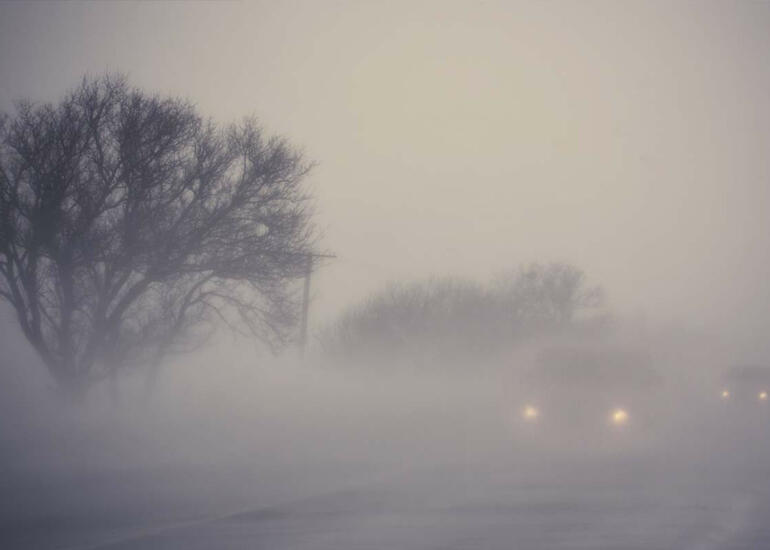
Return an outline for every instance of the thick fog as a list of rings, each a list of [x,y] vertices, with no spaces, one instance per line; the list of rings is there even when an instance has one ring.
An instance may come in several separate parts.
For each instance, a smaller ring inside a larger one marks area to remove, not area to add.
[[[284,136],[316,164],[307,177],[319,230],[318,251],[335,255],[315,265],[310,286],[308,342],[304,352],[294,341],[274,355],[265,344],[221,327],[205,346],[166,358],[154,379],[142,364],[96,383],[81,400],[64,395],[23,333],[7,300],[0,307],[0,547],[45,549],[128,548],[624,548],[769,549],[770,379],[770,289],[770,162],[769,5],[761,3],[685,2],[134,2],[0,2],[0,111],[12,116],[18,100],[56,103],[85,76],[119,73],[144,91],[189,99],[203,116],[225,123],[254,115],[269,133]],[[558,273],[575,274],[564,298]],[[302,277],[289,284],[301,298]]]

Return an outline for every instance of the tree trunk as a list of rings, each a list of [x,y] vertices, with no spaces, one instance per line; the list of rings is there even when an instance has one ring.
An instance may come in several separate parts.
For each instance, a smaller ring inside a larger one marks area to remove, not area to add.
[[[159,382],[161,362],[161,358],[157,358],[148,366],[145,377],[145,400],[149,401],[155,393]]]
[[[109,388],[111,401],[114,408],[118,407],[120,403],[120,389],[118,377],[117,373],[113,370],[109,377]]]
[[[75,406],[82,406],[85,402],[88,390],[88,385],[86,380],[81,377],[74,377],[65,379],[59,378],[59,386],[62,391],[63,397],[66,403]]]

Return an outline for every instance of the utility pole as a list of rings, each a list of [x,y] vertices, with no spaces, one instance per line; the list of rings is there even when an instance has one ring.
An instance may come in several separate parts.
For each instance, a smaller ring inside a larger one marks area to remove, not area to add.
[[[307,344],[308,320],[310,296],[310,291],[311,277],[314,259],[319,258],[336,258],[336,255],[324,254],[311,254],[306,254],[306,259],[304,283],[303,294],[302,313],[299,342],[300,354],[304,356]]]

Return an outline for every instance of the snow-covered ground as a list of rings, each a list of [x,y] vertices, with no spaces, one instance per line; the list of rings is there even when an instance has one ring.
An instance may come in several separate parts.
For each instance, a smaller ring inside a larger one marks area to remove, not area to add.
[[[143,410],[144,415],[131,426],[106,423],[101,433],[92,425],[82,438],[74,428],[59,428],[36,449],[30,443],[5,446],[29,458],[9,461],[0,478],[0,548],[49,550],[152,549],[287,549],[352,550],[376,549],[637,550],[760,550],[770,547],[770,419],[767,414],[727,414],[721,403],[699,404],[692,398],[682,399],[684,412],[654,444],[610,446],[592,454],[585,445],[571,448],[576,440],[548,436],[545,446],[514,430],[504,392],[488,391],[500,384],[438,383],[434,380],[363,380],[306,372],[243,383],[244,396],[230,392],[220,411],[189,390],[182,392],[192,404],[187,411],[182,401],[161,400],[164,408]]]
[[[2,532],[3,548],[78,549],[305,549],[354,550],[387,548],[410,549],[685,549],[770,549],[770,463],[736,452],[733,461],[702,456],[697,460],[680,461],[664,454],[573,459],[532,456],[518,459],[455,463],[346,478],[341,472],[329,472],[330,480],[325,488],[297,485],[288,493],[272,490],[268,481],[250,497],[222,489],[232,480],[200,479],[187,485],[188,493],[169,497],[162,484],[172,482],[160,475],[110,481],[114,495],[81,510],[29,518],[25,522],[5,523]],[[83,498],[93,497],[94,487],[82,486]],[[158,498],[137,498],[144,493]],[[77,483],[65,490],[77,490]]]

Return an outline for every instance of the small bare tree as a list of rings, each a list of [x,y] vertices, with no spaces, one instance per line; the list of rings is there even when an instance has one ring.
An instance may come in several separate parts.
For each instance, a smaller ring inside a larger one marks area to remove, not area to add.
[[[122,76],[108,76],[85,80],[56,105],[19,104],[14,115],[0,118],[0,296],[12,305],[23,332],[61,387],[79,395],[96,381],[130,365],[156,363],[165,355],[199,346],[212,331],[217,320],[240,332],[254,335],[273,348],[288,340],[297,309],[289,283],[301,274],[314,242],[309,198],[303,183],[311,165],[283,139],[265,136],[253,119],[224,128],[200,117],[191,104],[181,99],[151,96],[130,87]]]
[[[585,274],[581,269],[566,263],[555,262],[544,265],[535,263],[504,274],[498,277],[495,286],[495,293],[503,307],[504,315],[517,324],[524,324],[534,328],[555,327],[568,324],[578,315],[599,308],[604,302],[604,292],[600,286],[588,286]]]

